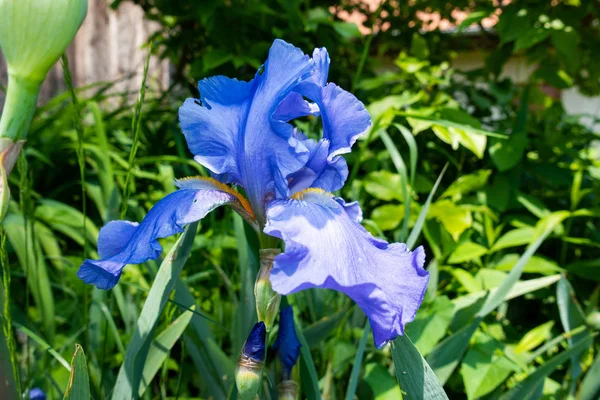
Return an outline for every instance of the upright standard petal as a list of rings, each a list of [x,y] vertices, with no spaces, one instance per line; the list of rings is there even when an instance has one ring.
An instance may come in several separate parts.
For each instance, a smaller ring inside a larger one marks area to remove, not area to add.
[[[362,309],[370,320],[374,335],[375,344],[379,347],[403,333],[405,324],[413,320],[423,298],[428,280],[428,273],[423,269],[424,253],[422,246],[411,252],[401,243],[389,244],[374,237],[355,221],[356,215],[350,217],[343,206],[329,194],[319,190],[309,189],[288,200],[275,200],[270,203],[267,212],[266,233],[284,240],[286,249],[284,253],[276,257],[271,275],[272,288],[285,295],[309,288],[328,288],[343,292],[353,299]]]
[[[168,195],[157,203],[148,213],[140,224],[127,221],[111,221],[100,230],[98,241],[98,250],[101,260],[85,260],[77,274],[80,279],[101,289],[110,289],[116,285],[126,264],[137,264],[158,258],[163,249],[157,240],[183,231],[184,225],[202,219],[207,213],[224,204],[230,204],[242,210],[245,208],[239,195],[225,185],[207,178],[197,178],[177,182],[181,189]]]
[[[286,187],[287,177],[302,167],[308,158],[308,151],[302,142],[293,138],[293,127],[286,122],[291,118],[317,111],[297,95],[288,96],[299,82],[310,78],[314,62],[299,49],[281,40],[276,40],[271,47],[267,61],[252,81],[247,83],[222,77],[213,77],[199,82],[201,101],[188,99],[180,109],[179,115],[182,129],[190,149],[196,160],[222,179],[241,185],[245,189],[258,218],[262,218],[266,199],[274,193],[277,186],[281,191]]]

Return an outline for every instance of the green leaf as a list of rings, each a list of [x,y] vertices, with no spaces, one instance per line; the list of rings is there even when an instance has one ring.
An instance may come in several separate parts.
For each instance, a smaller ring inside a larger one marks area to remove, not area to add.
[[[462,233],[472,225],[473,221],[470,208],[460,205],[456,205],[453,201],[446,199],[438,201],[432,205],[428,217],[437,219],[451,235],[454,240],[457,241]]]
[[[205,52],[202,58],[203,70],[205,73],[210,71],[232,60],[234,55],[223,50],[217,49],[218,50],[213,50]]]
[[[492,170],[479,170],[471,174],[463,175],[450,185],[446,191],[439,198],[449,197],[455,200],[460,200],[464,195],[483,188],[487,183]]]
[[[521,132],[511,134],[508,139],[493,139],[489,148],[489,153],[493,163],[497,167],[500,172],[506,171],[511,169],[518,165],[522,158],[529,143],[529,141],[526,133]]]
[[[545,275],[551,275],[564,272],[564,270],[557,265],[554,261],[538,256],[533,255],[526,265],[523,270],[524,273],[537,273]],[[510,253],[504,255],[500,261],[494,266],[495,269],[503,271],[510,271],[518,261],[519,255],[515,253]]]
[[[441,384],[438,380],[427,362],[420,354],[407,335],[403,335],[396,338],[392,343],[392,356],[394,361],[396,376],[404,397],[408,400],[444,400],[448,398]]]
[[[362,37],[362,34],[355,23],[351,22],[334,21],[332,24],[334,29],[343,39],[348,40],[355,38],[359,38]]]
[[[545,219],[541,220],[538,224],[537,228],[541,230],[536,240],[529,246],[506,278],[494,293],[490,294],[481,310],[478,314],[480,317],[484,317],[490,313],[505,301],[505,297],[509,294],[514,285],[518,282],[525,266],[546,238],[552,231],[564,218],[568,217],[569,213],[559,212],[550,215]]]
[[[441,383],[445,384],[461,360],[470,343],[471,338],[479,326],[482,318],[477,318],[437,345],[427,357],[429,364]]]
[[[189,324],[194,314],[190,311],[184,311],[178,318],[154,339],[150,347],[143,369],[142,378],[139,389],[138,394],[141,397],[162,365],[168,357],[172,348],[179,339]]]
[[[527,332],[521,339],[517,345],[514,350],[517,354],[519,353],[528,352],[534,349],[543,343],[551,338],[552,329],[554,325],[554,321],[548,321]]]
[[[598,353],[595,358],[593,363],[586,374],[581,384],[578,399],[581,400],[595,400],[600,398],[600,379],[597,378],[600,376],[600,353]]]
[[[478,258],[487,253],[488,249],[476,243],[472,242],[465,242],[458,246],[451,254],[447,262],[451,264],[458,264]]]
[[[234,213],[234,228],[237,240],[238,264],[240,276],[241,286],[239,303],[235,305],[235,319],[234,328],[232,334],[233,344],[233,348],[237,349],[241,349],[245,341],[257,318],[254,291],[254,284],[258,271],[259,265],[258,254],[252,249],[258,249],[258,243],[251,243],[252,238],[257,241],[256,236],[253,231],[247,230],[246,225],[241,217],[236,213]]]
[[[440,296],[435,298],[434,302],[427,307],[422,307],[417,314],[415,320],[406,326],[406,334],[413,338],[415,347],[424,356],[430,353],[436,345],[445,335],[454,314],[454,304],[449,300],[447,296]]]
[[[71,372],[69,382],[64,396],[64,400],[82,400],[91,399],[88,369],[85,355],[81,346],[77,343],[71,364]]]
[[[118,375],[112,397],[113,400],[129,399],[135,393],[134,399],[138,398],[138,391],[142,377],[143,370],[155,330],[158,324],[161,313],[177,281],[182,268],[190,254],[198,223],[194,222],[188,225],[185,231],[180,237],[166,256],[159,269],[139,317],[134,333]]]
[[[572,347],[553,357],[541,366],[534,370],[527,378],[520,382],[512,389],[501,397],[501,400],[519,400],[532,398],[540,386],[542,386],[546,377],[567,360],[574,355],[578,354],[593,344],[592,337],[589,336]]]
[[[311,349],[320,345],[327,337],[332,330],[338,326],[340,322],[347,313],[347,310],[341,310],[332,315],[323,318],[304,329],[303,334]]]
[[[405,240],[408,233],[408,226],[410,215],[410,208],[411,198],[409,194],[409,185],[407,168],[401,155],[393,141],[385,130],[381,130],[380,135],[396,168],[401,177],[402,187],[402,199],[404,199],[405,213],[404,211],[403,223],[400,240]]]
[[[391,230],[397,228],[400,223],[405,217],[404,213],[405,207],[401,205],[386,204],[376,208],[372,211],[371,218],[377,225],[382,231]]]
[[[21,331],[38,345],[41,350],[46,351],[52,355],[63,367],[70,371],[70,366],[66,360],[43,338],[35,333],[24,325],[22,325],[15,321],[13,321],[14,326]]]
[[[19,398],[18,391],[13,372],[13,367],[11,363],[11,355],[7,345],[7,342],[4,331],[4,327],[0,325],[0,369],[2,372],[2,379],[0,379],[0,391],[5,394],[7,398],[11,398],[15,399]],[[2,292],[2,286],[0,283],[0,292]],[[3,294],[4,293],[0,293],[0,301]],[[2,325],[4,321],[1,321]]]
[[[319,386],[319,380],[315,365],[310,352],[310,348],[304,336],[297,318],[295,316],[295,327],[298,338],[301,345],[300,352],[300,356],[299,364],[300,362],[301,385],[302,392],[306,394],[306,398],[320,400],[321,396]]]
[[[458,27],[458,31],[459,33],[470,27],[471,25],[476,24],[478,23],[484,19],[489,16],[489,12],[483,11],[475,11],[470,13],[469,14],[463,21],[462,21]]]
[[[535,228],[531,227],[525,227],[512,230],[508,232],[502,236],[495,242],[490,251],[490,252],[494,252],[502,249],[519,246],[525,245],[531,243],[533,236]]]
[[[388,171],[383,170],[370,173],[364,180],[364,186],[367,193],[380,200],[389,201],[394,200],[403,201],[402,192],[402,184],[400,175],[392,173]]]
[[[491,392],[503,382],[514,371],[518,369],[515,364],[506,357],[503,346],[495,340],[487,335],[479,333],[474,336],[474,342],[462,361],[461,366],[460,373],[463,379],[468,399],[475,399],[480,398]]]
[[[403,396],[401,390],[396,381],[383,366],[377,363],[370,363],[365,366],[365,374],[364,379],[371,388],[374,395],[374,400],[402,400]]]
[[[578,327],[586,324],[586,319],[584,314],[576,300],[574,291],[567,279],[563,277],[557,284],[557,303],[559,310],[560,319],[565,332],[571,331]],[[571,365],[570,374],[572,379],[570,392],[574,394],[576,382],[582,372],[579,362],[582,354],[574,354],[571,359]],[[573,347],[578,342],[590,336],[590,334],[587,330],[568,338],[569,347]]]
[[[346,400],[353,400],[355,395],[356,390],[360,378],[360,374],[362,363],[367,341],[370,335],[370,325],[368,320],[365,325],[361,339],[359,343],[353,363],[353,367],[350,376],[347,387],[346,396]]]
[[[410,233],[406,243],[408,249],[413,249],[414,246],[420,234],[424,224],[425,220],[428,215],[431,203],[437,189],[448,167],[448,163],[446,163],[427,198],[420,213],[414,226]]]
[[[34,300],[40,312],[45,335],[49,343],[54,343],[55,327],[55,312],[54,297],[52,293],[51,283],[48,274],[48,268],[37,237],[33,234],[31,221],[26,221],[22,214],[10,213],[4,218],[3,227],[11,244],[15,250],[20,263],[27,277],[27,283],[31,291]]]

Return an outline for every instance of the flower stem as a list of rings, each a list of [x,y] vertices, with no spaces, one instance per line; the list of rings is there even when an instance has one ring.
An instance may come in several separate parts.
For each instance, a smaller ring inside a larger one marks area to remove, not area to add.
[[[31,121],[36,110],[37,103],[41,82],[34,82],[11,75],[9,75],[7,94],[2,115],[0,119],[0,137],[7,137],[15,141],[26,138],[30,125]]]

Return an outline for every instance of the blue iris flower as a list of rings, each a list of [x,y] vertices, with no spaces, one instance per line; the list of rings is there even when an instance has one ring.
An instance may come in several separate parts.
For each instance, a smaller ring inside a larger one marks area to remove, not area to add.
[[[412,252],[403,244],[391,244],[375,238],[360,225],[362,214],[357,203],[349,203],[330,194],[342,187],[348,175],[348,167],[342,155],[349,152],[353,144],[370,126],[370,117],[363,104],[351,94],[327,80],[330,61],[326,49],[316,49],[311,58],[297,48],[281,40],[275,40],[265,63],[249,83],[217,75],[199,82],[200,99],[187,99],[179,111],[181,128],[195,160],[211,171],[213,178],[188,178],[177,181],[178,191],[167,196],[155,205],[140,224],[124,221],[112,221],[101,229],[98,241],[99,260],[85,260],[77,274],[81,279],[102,289],[110,289],[116,284],[126,264],[138,264],[158,257],[163,250],[157,240],[182,231],[184,225],[202,218],[216,207],[227,204],[231,206],[257,230],[283,240],[286,251],[275,258],[270,280],[275,291],[285,295],[309,288],[327,288],[340,291],[351,297],[369,317],[377,347],[403,333],[405,324],[413,320],[423,297],[429,276],[423,268],[425,255],[421,246]],[[289,123],[294,119],[308,116],[321,116],[323,136],[319,141],[309,138]],[[228,184],[236,185],[245,189],[246,199]]]

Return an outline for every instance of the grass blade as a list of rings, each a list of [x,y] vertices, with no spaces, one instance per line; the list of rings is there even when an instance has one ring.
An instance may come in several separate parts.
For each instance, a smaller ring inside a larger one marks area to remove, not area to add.
[[[495,292],[490,295],[477,315],[482,318],[489,314],[501,304],[503,303],[513,287],[519,280],[524,269],[529,260],[552,231],[561,221],[569,215],[567,212],[554,213],[539,221],[538,228],[542,228],[542,232],[534,242],[528,247],[523,255],[519,259],[506,278],[502,282]]]
[[[398,382],[406,399],[411,400],[447,400],[448,398],[440,382],[429,365],[418,351],[408,336],[406,334],[396,338],[392,343],[392,353]]]
[[[382,129],[379,134],[390,155],[392,161],[401,177],[402,183],[402,194],[404,201],[405,214],[402,225],[400,240],[402,241],[406,239],[408,230],[408,223],[410,215],[410,204],[411,198],[409,195],[409,188],[407,168],[401,155],[393,141],[386,131]]]
[[[354,398],[360,376],[361,367],[366,346],[367,341],[369,337],[370,329],[370,325],[367,319],[367,321],[354,359],[353,366],[347,388],[345,400],[353,400]]]
[[[301,356],[300,358],[301,386],[303,393],[306,398],[320,400],[321,396],[319,386],[319,380],[315,365],[311,355],[309,346],[304,336],[300,327],[299,321],[295,318],[295,327],[298,338],[301,344],[300,352]]]
[[[177,281],[182,268],[190,254],[193,240],[197,230],[198,222],[189,225],[166,256],[159,269],[149,294],[144,304],[131,341],[118,375],[112,398],[113,400],[138,399],[138,390],[142,376],[143,369],[150,347],[153,335],[164,307]]]
[[[48,274],[48,267],[43,255],[39,242],[33,232],[33,225],[29,219],[25,219],[22,214],[10,213],[5,218],[3,222],[3,226],[8,238],[16,253],[20,263],[27,277],[27,282],[37,306],[41,312],[41,320],[43,327],[45,336],[51,344],[53,343],[55,334],[55,306],[54,297],[52,293],[51,284]]]
[[[420,234],[424,224],[426,218],[434,195],[448,167],[448,163],[446,163],[427,198],[425,203],[409,236],[406,242],[408,249],[412,249],[414,246]]]
[[[439,380],[444,385],[457,366],[464,355],[469,345],[471,338],[479,326],[482,318],[477,318],[468,325],[464,327],[457,332],[447,338],[436,346],[432,352],[428,355],[427,360],[432,369]]]
[[[414,136],[410,130],[403,125],[399,124],[393,124],[400,132],[403,136],[409,148],[410,162],[410,171],[409,169],[410,177],[410,181],[411,185],[414,185],[416,171],[418,158],[418,148]]]
[[[502,400],[517,400],[535,398],[533,395],[536,391],[543,383],[547,376],[555,370],[559,366],[576,354],[580,353],[593,344],[592,336],[580,341],[572,347],[555,356],[538,368],[529,376],[500,398]]]
[[[152,50],[152,46],[151,44],[146,58],[138,100],[136,104],[134,115],[132,122],[132,143],[127,166],[127,172],[123,192],[123,197],[120,215],[120,219],[124,219],[127,211],[128,202],[131,192],[130,182],[132,177],[133,166],[139,144],[139,139],[141,126],[142,112],[142,107],[144,103],[146,91],[146,84],[149,66]]]
[[[594,400],[600,398],[600,379],[597,378],[600,377],[600,352],[596,357],[591,367],[590,367],[581,384],[578,399],[581,400]]]
[[[161,366],[169,356],[170,351],[179,339],[189,324],[194,314],[190,311],[185,311],[168,327],[160,334],[156,338],[152,343],[143,368],[142,379],[139,389],[138,394],[141,398]]]
[[[81,346],[77,343],[71,364],[71,373],[68,386],[65,392],[64,400],[82,400],[91,399],[90,387],[89,382],[89,377],[86,359],[84,352]]]
[[[14,326],[23,332],[27,336],[37,343],[40,349],[48,352],[62,365],[68,370],[71,370],[69,363],[53,348],[41,337],[26,327],[15,321],[13,321]]]

